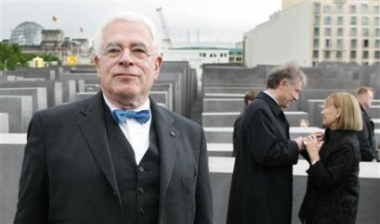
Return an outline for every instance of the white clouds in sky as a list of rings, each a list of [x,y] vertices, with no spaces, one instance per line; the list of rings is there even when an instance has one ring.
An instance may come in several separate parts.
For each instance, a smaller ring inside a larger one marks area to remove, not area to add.
[[[281,0],[164,0],[104,0],[100,1],[90,0],[47,0],[43,1],[35,0],[0,0],[0,39],[9,39],[11,30],[21,23],[27,21],[33,21],[38,23],[47,29],[62,29],[66,36],[73,38],[92,38],[99,23],[105,18],[114,13],[125,10],[130,11],[135,11],[144,14],[153,20],[161,30],[161,24],[156,8],[161,7],[172,38],[174,42],[183,42],[189,39],[193,42],[197,40],[197,31],[201,41],[211,42],[215,41],[226,42],[237,42],[242,40],[243,34],[253,28],[257,25],[268,20],[270,15],[280,10],[281,6]],[[54,24],[52,21],[52,15],[58,19]],[[81,26],[85,32],[79,32]]]

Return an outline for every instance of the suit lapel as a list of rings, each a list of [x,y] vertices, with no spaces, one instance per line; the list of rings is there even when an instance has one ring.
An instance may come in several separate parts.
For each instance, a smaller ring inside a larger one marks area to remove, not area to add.
[[[100,92],[87,102],[80,111],[83,118],[78,124],[92,151],[107,180],[116,194],[120,195],[117,183],[116,174],[109,147],[104,119],[104,106],[101,92]],[[173,125],[173,120],[167,112],[155,104],[153,100],[150,98],[154,124],[156,129],[160,154],[160,203],[162,203],[172,177],[173,170],[178,144],[177,139],[179,135],[179,131]],[[122,207],[121,200],[119,196],[119,202]]]
[[[179,131],[173,126],[173,119],[161,108],[154,103],[151,98],[151,106],[153,117],[153,122],[155,122],[155,126],[157,134],[160,154],[160,203],[164,201],[163,198],[167,190],[172,177],[173,170],[178,144],[177,139],[179,135]]]
[[[278,122],[275,123],[279,126],[279,130],[283,130],[283,134],[287,136],[286,137],[288,140],[290,136],[289,133],[289,124],[287,119],[286,116],[281,108],[272,97],[271,97],[267,94],[261,91],[257,97],[259,98],[263,98],[264,100],[269,106],[272,112],[277,119]]]
[[[112,159],[108,142],[105,123],[104,108],[102,96],[101,91],[91,99],[87,101],[88,103],[84,105],[80,112],[81,112],[84,118],[78,124],[92,151],[94,156],[96,159],[107,180],[116,194],[120,195],[117,183],[114,165]],[[121,201],[119,196],[119,200],[121,204]]]

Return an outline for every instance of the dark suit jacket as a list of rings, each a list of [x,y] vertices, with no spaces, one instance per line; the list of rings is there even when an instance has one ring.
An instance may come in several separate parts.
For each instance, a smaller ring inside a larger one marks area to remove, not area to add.
[[[375,149],[376,149],[375,139],[374,132],[374,124],[373,122],[363,107],[361,107],[363,122],[363,128],[359,133],[358,131],[358,136],[360,144],[361,157],[361,161],[371,161],[377,158]]]
[[[237,119],[236,119],[234,123],[233,134],[233,151],[232,156],[236,157],[237,149],[237,148],[238,142],[237,144],[238,138],[238,130],[240,127],[240,123],[242,118],[242,114],[240,114]]]
[[[289,141],[289,125],[283,112],[276,102],[267,94],[260,92],[256,98],[246,109],[242,119],[240,131],[238,135],[238,148],[232,180],[227,219],[227,224],[272,224],[291,223],[292,195],[292,165],[297,163],[298,157],[298,147],[295,141]]]
[[[300,219],[308,224],[352,224],[356,223],[356,218],[358,206],[359,194],[359,180],[358,176],[359,172],[360,153],[359,144],[357,137],[357,133],[352,131],[331,131],[326,129],[324,143],[320,151],[320,161],[311,166],[307,171],[308,174],[307,189],[305,197],[303,201],[299,215]],[[304,157],[309,160],[308,156]]]
[[[27,142],[20,181],[18,205],[14,223],[31,223],[35,224],[54,223],[72,223],[126,224],[122,220],[123,208],[112,159],[110,152],[106,133],[104,113],[109,111],[105,109],[101,91],[94,96],[83,101],[63,105],[37,112],[33,117],[29,126]],[[156,223],[163,224],[175,223],[182,224],[212,224],[212,205],[205,137],[203,129],[194,122],[189,120],[158,106],[151,99],[151,108],[159,144],[160,156],[160,170],[159,219]]]

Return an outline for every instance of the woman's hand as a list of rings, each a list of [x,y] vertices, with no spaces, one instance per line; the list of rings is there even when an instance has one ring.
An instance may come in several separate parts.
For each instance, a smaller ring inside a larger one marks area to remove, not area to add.
[[[322,132],[315,132],[310,135],[314,135],[317,139],[319,143],[320,142],[323,140],[324,136],[324,132],[320,131]]]
[[[319,140],[322,138],[318,135],[314,134],[308,136],[303,139],[303,142],[305,146],[309,156],[312,164],[314,164],[320,160],[319,152],[323,143],[323,141]]]

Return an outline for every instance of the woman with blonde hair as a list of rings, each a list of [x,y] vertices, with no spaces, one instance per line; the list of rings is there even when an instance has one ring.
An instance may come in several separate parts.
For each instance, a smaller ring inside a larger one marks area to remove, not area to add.
[[[359,181],[358,176],[359,172],[360,152],[359,142],[357,138],[357,132],[362,129],[362,120],[360,107],[355,97],[349,93],[342,92],[340,93],[335,93],[327,97],[325,101],[325,106],[321,113],[323,124],[326,129],[322,140],[316,135],[310,135],[304,139],[304,144],[307,150],[303,154],[310,163],[310,167],[307,171],[308,177],[306,194],[303,201],[299,215],[302,223],[335,224],[342,223],[346,224],[355,223],[357,212],[359,196]]]

